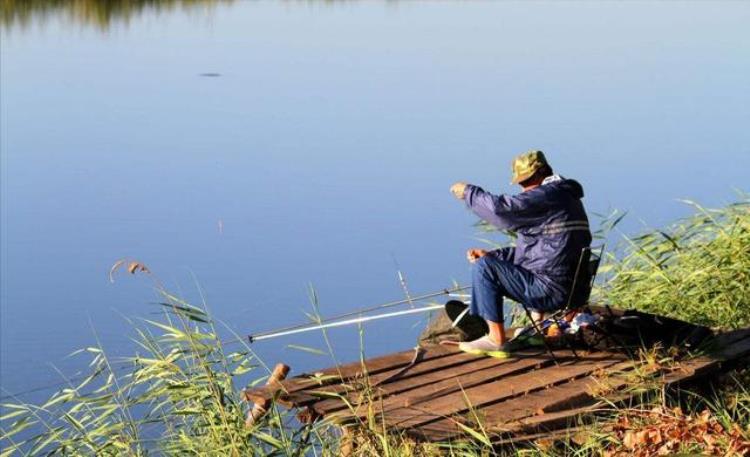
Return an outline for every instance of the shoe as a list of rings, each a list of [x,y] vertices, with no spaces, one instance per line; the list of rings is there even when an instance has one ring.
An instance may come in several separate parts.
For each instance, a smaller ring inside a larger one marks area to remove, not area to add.
[[[461,351],[475,355],[484,355],[499,358],[506,358],[510,357],[510,348],[505,348],[509,343],[500,346],[490,339],[489,335],[486,335],[478,339],[468,342],[461,342],[458,346]]]

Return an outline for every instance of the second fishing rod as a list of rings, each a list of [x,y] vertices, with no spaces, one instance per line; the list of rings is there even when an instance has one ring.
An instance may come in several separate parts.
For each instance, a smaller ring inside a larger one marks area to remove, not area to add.
[[[335,316],[310,322],[284,327],[278,329],[255,333],[248,335],[248,340],[252,343],[260,340],[320,329],[348,325],[376,319],[436,310],[439,306],[430,306],[374,316],[362,316],[365,314],[419,301],[446,295],[450,296],[452,294],[471,288],[471,286],[456,286],[434,292],[395,301],[385,303],[355,310]],[[352,319],[346,319],[355,317],[359,317]]]

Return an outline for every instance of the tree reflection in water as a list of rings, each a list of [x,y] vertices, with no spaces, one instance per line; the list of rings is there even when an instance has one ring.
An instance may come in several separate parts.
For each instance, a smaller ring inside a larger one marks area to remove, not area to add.
[[[0,23],[4,27],[9,28],[15,26],[25,27],[37,21],[43,21],[53,16],[60,16],[84,25],[92,25],[106,30],[115,22],[127,23],[133,18],[145,12],[154,12],[169,11],[177,9],[192,10],[210,9],[218,5],[232,3],[236,0],[0,0]]]

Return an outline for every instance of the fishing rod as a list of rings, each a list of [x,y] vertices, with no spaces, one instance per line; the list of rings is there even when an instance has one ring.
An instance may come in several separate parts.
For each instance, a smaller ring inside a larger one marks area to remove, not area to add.
[[[469,288],[472,286],[454,286],[456,287],[441,290],[437,292],[430,293],[401,300],[389,302],[349,312],[318,321],[290,326],[264,332],[260,332],[248,335],[248,339],[251,343],[256,341],[322,329],[364,322],[391,317],[409,314],[432,311],[442,307],[442,305],[431,305],[420,308],[415,308],[405,311],[401,311],[370,316],[362,316],[360,315],[397,306],[444,295],[449,295]],[[357,318],[341,320],[352,316],[359,316]]]
[[[354,324],[392,317],[410,314],[425,312],[443,309],[444,305],[435,304],[417,308],[413,308],[402,311],[380,314],[372,316],[366,316],[340,321],[330,322],[323,324],[310,324],[310,326],[290,330],[264,333],[260,333],[252,335],[248,335],[248,338],[251,343],[262,340],[283,336],[312,331]]]

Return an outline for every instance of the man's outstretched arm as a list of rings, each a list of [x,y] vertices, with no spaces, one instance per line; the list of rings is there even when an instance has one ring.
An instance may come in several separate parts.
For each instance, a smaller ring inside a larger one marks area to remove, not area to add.
[[[468,207],[478,216],[484,220],[501,229],[515,230],[529,222],[530,211],[536,204],[528,198],[522,198],[518,196],[496,195],[484,191],[481,187],[466,183],[458,182],[451,187],[451,193],[458,199],[464,200]]]

